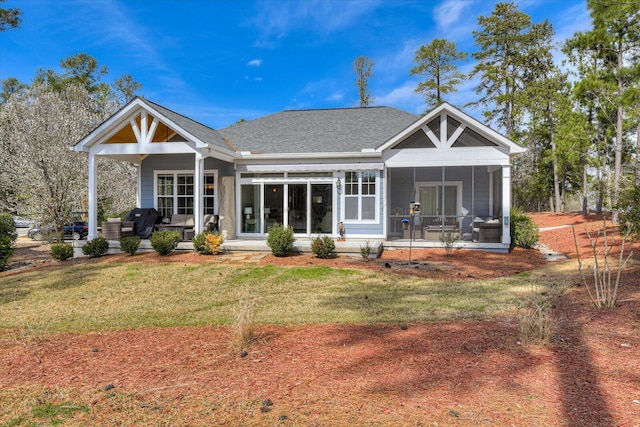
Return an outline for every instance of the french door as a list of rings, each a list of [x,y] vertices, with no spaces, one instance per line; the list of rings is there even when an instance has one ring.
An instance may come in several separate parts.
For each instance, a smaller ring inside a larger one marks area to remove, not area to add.
[[[243,215],[243,225],[240,229],[245,233],[265,234],[276,224],[281,224],[285,226],[291,226],[296,234],[334,234],[333,183],[318,183],[309,181],[303,182],[268,182],[242,186],[242,198],[241,207]],[[262,190],[262,205],[260,201],[260,190]]]

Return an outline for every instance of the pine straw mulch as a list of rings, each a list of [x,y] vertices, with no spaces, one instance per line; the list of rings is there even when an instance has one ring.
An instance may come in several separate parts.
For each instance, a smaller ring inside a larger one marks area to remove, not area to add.
[[[51,399],[80,401],[92,409],[88,412],[76,412],[67,424],[274,425],[410,425],[633,426],[640,425],[640,266],[635,261],[623,278],[620,307],[606,313],[594,310],[583,287],[570,288],[554,302],[552,314],[558,324],[549,347],[519,345],[517,323],[511,316],[486,320],[393,325],[313,325],[295,326],[261,325],[260,339],[243,359],[228,346],[232,332],[229,327],[174,328],[46,336],[31,340],[0,340],[0,394],[31,390]],[[517,251],[504,255],[459,251],[445,260],[440,250],[415,252],[416,260],[440,264],[432,277],[470,278],[513,274],[544,263],[535,251]],[[321,260],[303,256],[284,259],[248,258],[239,262],[278,263],[385,269],[384,262],[406,259],[403,251],[385,251],[383,260],[368,263],[353,259]],[[598,219],[572,215],[534,214],[534,221],[545,227],[579,223],[575,229],[601,226]],[[570,226],[540,233],[542,242],[559,251],[574,252]],[[200,262],[204,258],[186,254],[160,260],[151,254],[144,256],[145,262]],[[579,246],[586,245],[582,235]]]

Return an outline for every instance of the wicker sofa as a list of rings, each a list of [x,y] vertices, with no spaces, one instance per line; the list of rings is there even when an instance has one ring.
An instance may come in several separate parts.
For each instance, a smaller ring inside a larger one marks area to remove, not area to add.
[[[183,241],[191,240],[194,235],[194,228],[195,224],[194,215],[190,214],[174,214],[171,218],[169,223],[164,223],[156,225],[157,230],[161,230],[168,229],[178,231]]]
[[[428,217],[423,220],[422,238],[425,240],[440,240],[443,233],[456,233],[460,231],[460,227],[459,223],[455,217],[445,217],[444,224],[443,226],[442,219],[438,217]]]

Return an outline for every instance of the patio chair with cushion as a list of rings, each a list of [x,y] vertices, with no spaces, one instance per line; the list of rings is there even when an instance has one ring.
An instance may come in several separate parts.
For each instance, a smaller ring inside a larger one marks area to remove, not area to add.
[[[102,231],[102,237],[108,240],[119,240],[124,237],[134,236],[134,221],[122,221],[121,218],[108,218],[107,221],[103,222],[101,227]]]

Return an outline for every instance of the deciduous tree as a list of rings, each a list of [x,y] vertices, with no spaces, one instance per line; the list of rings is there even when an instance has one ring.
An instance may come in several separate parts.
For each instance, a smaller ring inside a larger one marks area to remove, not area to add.
[[[376,97],[372,97],[368,89],[368,79],[374,75],[372,69],[375,62],[371,59],[363,56],[359,56],[354,60],[353,67],[354,72],[356,75],[355,85],[357,86],[359,95],[359,107],[367,107],[372,105]]]

